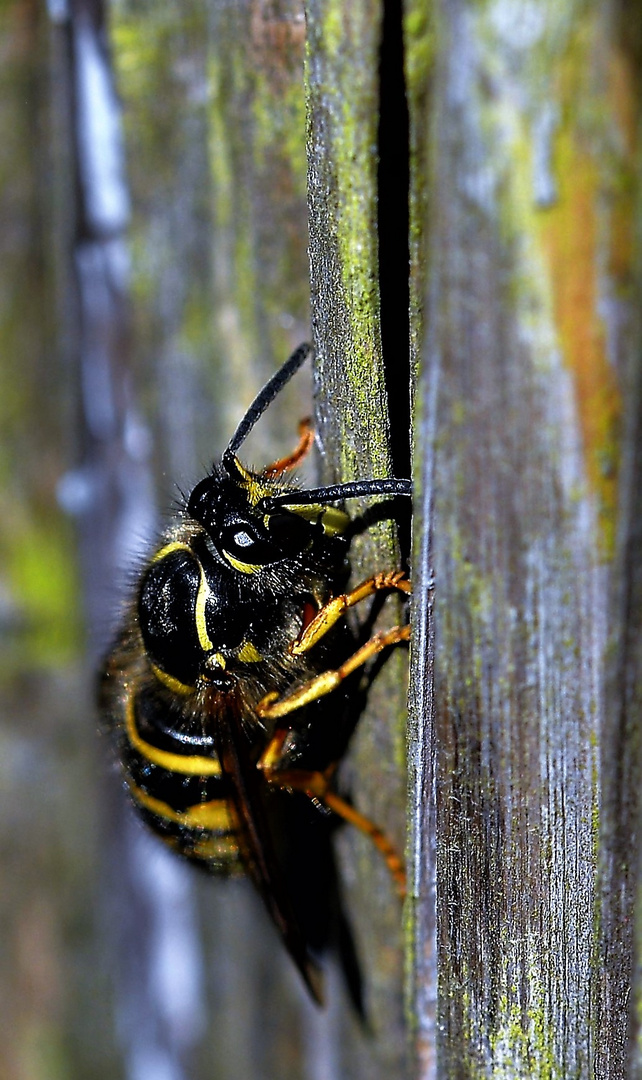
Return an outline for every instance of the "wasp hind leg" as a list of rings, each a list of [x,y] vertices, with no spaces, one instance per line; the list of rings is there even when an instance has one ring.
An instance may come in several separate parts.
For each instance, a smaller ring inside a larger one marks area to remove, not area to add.
[[[399,896],[403,900],[406,894],[406,882],[404,864],[395,847],[385,834],[377,825],[329,788],[336,765],[331,765],[325,772],[299,769],[284,769],[280,767],[284,743],[288,734],[287,730],[280,729],[276,732],[258,764],[268,782],[284,789],[302,791],[312,799],[316,800],[347,822],[369,837],[383,857],[397,889]]]

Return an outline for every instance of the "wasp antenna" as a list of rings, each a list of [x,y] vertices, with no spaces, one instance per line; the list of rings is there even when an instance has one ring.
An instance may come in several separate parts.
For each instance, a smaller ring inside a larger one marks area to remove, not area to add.
[[[268,513],[277,506],[303,505],[332,502],[351,498],[378,495],[412,495],[412,481],[407,479],[385,478],[343,483],[330,486],[304,490],[291,491],[263,499],[259,505],[259,510]]]
[[[233,464],[232,460],[235,454],[259,419],[270,404],[305,361],[312,351],[312,346],[308,343],[303,343],[292,354],[282,366],[263,387],[250,406],[236,430],[223,455],[223,464],[228,472]]]

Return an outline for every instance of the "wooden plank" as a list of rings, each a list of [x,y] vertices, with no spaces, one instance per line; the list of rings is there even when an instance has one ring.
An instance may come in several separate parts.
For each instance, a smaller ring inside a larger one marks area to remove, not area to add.
[[[422,5],[410,3],[408,54],[431,79],[429,98],[416,83],[412,96],[418,166],[416,225],[424,239],[427,262],[423,334],[417,425],[420,526],[415,549],[419,591],[412,741],[415,825],[412,930],[414,1027],[417,1076],[625,1076],[638,827],[639,747],[633,732],[639,720],[636,594],[639,580],[639,533],[632,521],[639,489],[639,371],[633,234],[637,184],[633,116],[637,63],[608,26],[598,5],[523,9],[448,0],[435,6],[429,26]]]
[[[345,4],[315,0],[309,4],[307,71],[309,102],[308,137],[312,319],[317,357],[317,396],[320,434],[324,451],[324,478],[329,481],[392,475],[387,378],[381,344],[381,301],[379,287],[377,197],[378,183],[376,151],[379,119],[379,66],[382,7],[374,0]],[[405,1069],[405,1038],[401,994],[400,909],[381,859],[364,838],[346,833],[341,839],[344,867],[364,971],[368,1017],[375,1043],[361,1047],[361,1066],[352,1061],[353,1075],[402,1076]],[[404,795],[405,656],[400,652],[390,657],[369,693],[368,705],[353,742],[349,762],[353,798],[357,806],[386,828],[399,846],[403,845],[402,818]],[[355,542],[352,551],[353,577],[358,580],[375,571],[399,565],[399,553],[391,521],[379,523]],[[401,340],[396,378],[407,379],[403,356],[408,346]],[[387,618],[399,619],[399,609],[391,600]]]

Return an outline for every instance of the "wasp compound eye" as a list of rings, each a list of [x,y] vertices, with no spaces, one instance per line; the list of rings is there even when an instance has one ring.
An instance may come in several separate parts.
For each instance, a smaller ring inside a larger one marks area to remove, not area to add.
[[[223,554],[247,565],[251,565],[257,568],[279,560],[283,557],[280,549],[265,537],[260,535],[257,526],[241,519],[228,524],[222,528],[220,536],[220,546]]]

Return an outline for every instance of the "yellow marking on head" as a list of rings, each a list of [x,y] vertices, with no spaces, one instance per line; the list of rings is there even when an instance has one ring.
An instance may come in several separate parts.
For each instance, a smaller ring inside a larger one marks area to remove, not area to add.
[[[253,508],[264,498],[274,495],[274,489],[261,483],[257,479],[253,479],[242,485],[247,491],[250,504]]]
[[[262,566],[259,564],[249,564],[236,559],[227,551],[223,550],[222,553],[232,567],[242,573],[249,574],[255,573],[261,570]]]
[[[198,755],[182,755],[159,749],[143,739],[137,731],[134,712],[134,700],[130,693],[127,698],[125,708],[125,716],[127,736],[131,745],[150,762],[169,771],[189,776],[222,776],[221,764],[217,758],[206,757]]]
[[[174,693],[185,696],[192,694],[194,691],[194,686],[182,683],[181,681],[167,673],[150,661],[150,666],[154,675],[163,685]]]
[[[323,511],[322,520],[322,527],[327,536],[333,536],[342,534],[346,529],[350,522],[350,517],[346,512],[334,507],[325,507]]]
[[[224,656],[219,652],[215,653],[210,658],[210,662],[213,661],[216,665],[224,670],[226,669],[226,661]]]
[[[350,521],[349,514],[335,507],[320,506],[320,504],[300,505],[294,504],[290,505],[284,504],[283,508],[292,513],[296,514],[312,524],[321,523],[324,533],[330,537],[344,533]]]
[[[233,455],[234,464],[237,470],[245,482],[247,483],[251,482],[254,478],[252,473],[244,467],[239,459],[236,455]]]
[[[216,833],[227,833],[234,829],[234,824],[231,818],[226,800],[220,799],[214,799],[208,802],[196,804],[182,811],[177,811],[167,803],[148,794],[130,780],[126,783],[132,796],[137,804],[162,818],[190,828],[200,828],[209,830]]]
[[[199,562],[200,576],[200,582],[195,605],[195,618],[198,640],[202,650],[207,652],[213,649],[213,644],[207,632],[206,617],[206,603],[210,593],[210,588],[204,574],[202,567]]]
[[[268,497],[274,494],[274,487],[269,485],[263,484],[257,477],[244,467],[236,456],[234,456],[235,465],[242,478],[240,485],[247,493],[249,502],[252,507],[256,506],[262,498]]]
[[[161,561],[175,551],[184,551],[188,553],[193,557],[196,557],[194,552],[188,544],[180,541],[173,541],[161,548],[154,554],[150,560],[150,566]]]
[[[239,660],[245,663],[252,663],[261,661],[263,658],[256,648],[251,642],[246,640],[241,645],[237,655]]]

